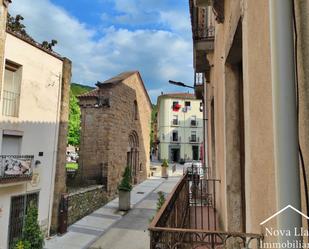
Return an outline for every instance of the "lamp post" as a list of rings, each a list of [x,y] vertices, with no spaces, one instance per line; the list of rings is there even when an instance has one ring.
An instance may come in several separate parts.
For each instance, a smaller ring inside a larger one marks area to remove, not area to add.
[[[207,179],[209,175],[207,171],[206,173],[207,166],[206,157],[207,152],[206,148],[207,142],[207,121],[206,102],[206,82],[204,81],[203,85],[204,85],[203,104],[203,160],[204,158],[203,167],[204,174],[206,174]],[[182,82],[177,81],[169,80],[169,83],[177,86],[184,87],[188,88],[195,89],[195,87],[188,85]]]

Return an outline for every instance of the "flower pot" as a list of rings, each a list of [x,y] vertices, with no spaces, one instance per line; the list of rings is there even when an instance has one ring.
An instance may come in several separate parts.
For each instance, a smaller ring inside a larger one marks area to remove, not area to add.
[[[130,193],[132,192],[128,191],[125,191],[119,190],[119,210],[122,211],[128,211],[130,208]]]
[[[168,168],[166,167],[161,167],[161,177],[164,178],[168,178]]]

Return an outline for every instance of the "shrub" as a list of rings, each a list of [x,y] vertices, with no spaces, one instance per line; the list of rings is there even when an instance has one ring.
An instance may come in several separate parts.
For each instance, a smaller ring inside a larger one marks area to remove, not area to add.
[[[167,159],[164,159],[162,165],[160,166],[165,167],[169,167]]]
[[[157,212],[159,211],[165,202],[166,201],[164,193],[161,191],[158,192],[157,208]]]
[[[15,249],[30,249],[31,247],[30,243],[28,241],[20,240],[16,243],[16,244],[14,248]]]
[[[27,214],[25,219],[25,223],[23,231],[23,235],[22,242],[24,245],[23,249],[43,249],[44,243],[44,236],[42,232],[38,223],[38,210],[35,206],[31,204],[28,209]],[[26,247],[28,242],[30,247]]]
[[[130,192],[132,189],[132,183],[131,185],[132,180],[131,175],[131,171],[129,166],[128,165],[125,169],[124,173],[123,173],[121,182],[118,187],[118,190],[121,191],[126,191]]]

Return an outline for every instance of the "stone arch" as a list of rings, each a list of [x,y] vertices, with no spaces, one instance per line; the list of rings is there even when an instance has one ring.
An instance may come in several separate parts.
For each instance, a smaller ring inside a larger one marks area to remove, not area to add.
[[[139,139],[138,135],[136,131],[132,131],[129,136],[128,146],[127,155],[127,164],[130,168],[131,170],[133,184],[137,182],[137,173],[139,166]]]

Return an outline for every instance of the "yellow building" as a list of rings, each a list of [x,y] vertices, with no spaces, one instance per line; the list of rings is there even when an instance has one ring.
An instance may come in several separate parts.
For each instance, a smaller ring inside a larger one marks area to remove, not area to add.
[[[203,141],[203,117],[202,102],[196,98],[193,94],[185,93],[172,93],[170,94],[163,94],[158,97],[157,103],[158,107],[157,124],[157,138],[159,143],[158,148],[158,156],[159,160],[167,159],[171,162],[177,162],[191,160],[199,160],[201,156],[200,152],[200,148]]]

